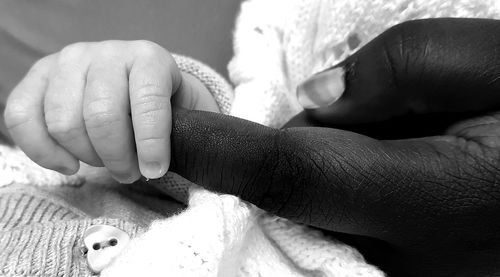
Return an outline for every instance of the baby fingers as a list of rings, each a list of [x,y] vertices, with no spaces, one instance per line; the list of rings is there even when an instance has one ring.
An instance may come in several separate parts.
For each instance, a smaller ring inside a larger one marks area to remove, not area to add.
[[[77,43],[66,47],[59,53],[46,57],[36,64],[12,93],[7,104],[5,115],[7,126],[14,140],[29,157],[41,166],[67,174],[74,174],[79,168],[79,160],[95,166],[105,166],[117,181],[128,183],[135,181],[142,175],[148,178],[158,178],[165,174],[170,165],[170,150],[171,114],[170,98],[181,85],[182,76],[172,56],[159,45],[145,41],[105,41],[94,43]]]
[[[28,157],[41,166],[67,174],[75,173],[79,169],[79,164],[73,155],[58,144],[52,137],[48,131],[44,118],[44,99],[49,82],[50,70],[57,59],[57,55],[51,55],[42,59],[35,64],[20,83],[14,89],[10,95],[5,110],[5,123],[13,139],[20,148],[25,152]]]
[[[132,126],[129,114],[130,113],[128,93],[128,83],[127,72],[124,62],[104,60],[92,64],[89,68],[83,102],[83,118],[87,133],[94,148],[105,166],[110,172],[116,180],[125,183],[130,183],[136,180],[140,177],[135,150]]]
[[[142,175],[148,178],[158,178],[164,175],[169,168],[171,151],[170,145],[171,121],[171,96],[180,86],[182,78],[181,74],[175,62],[166,50],[151,42],[138,41],[132,47],[132,53],[135,53],[134,59],[130,65],[129,85],[130,95],[130,104],[139,164]]]
[[[49,134],[64,148],[79,160],[94,166],[102,166],[102,162],[98,156],[87,134],[82,114],[82,101],[86,83],[86,76],[90,61],[89,57],[86,52],[89,47],[85,44],[74,44],[65,48],[57,55],[56,64],[51,75],[47,89],[44,104],[44,109],[45,121]]]

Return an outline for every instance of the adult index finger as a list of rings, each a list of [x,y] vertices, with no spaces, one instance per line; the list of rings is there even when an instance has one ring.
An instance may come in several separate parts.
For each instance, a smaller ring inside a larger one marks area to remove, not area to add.
[[[477,242],[477,230],[482,230],[482,235],[499,233],[500,227],[495,211],[500,210],[500,189],[494,185],[499,176],[498,153],[481,147],[474,141],[452,134],[446,136],[404,140],[382,141],[358,134],[330,128],[295,128],[277,130],[225,115],[193,111],[180,111],[175,114],[172,138],[172,170],[192,181],[214,191],[237,195],[265,210],[283,217],[329,230],[378,238],[400,247],[412,247],[415,255],[426,255],[427,262],[444,261],[431,256],[432,250],[449,247],[453,253],[467,253],[458,251],[461,246],[482,249],[493,249],[499,245],[489,240],[484,246]],[[468,246],[464,246],[463,241],[469,241]]]

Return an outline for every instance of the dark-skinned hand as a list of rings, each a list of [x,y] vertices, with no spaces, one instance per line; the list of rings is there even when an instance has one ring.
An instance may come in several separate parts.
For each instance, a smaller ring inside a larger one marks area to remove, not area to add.
[[[500,21],[475,19],[430,19],[403,23],[386,31],[330,71],[345,69],[345,91],[337,101],[326,107],[307,110],[292,120],[286,128],[279,130],[220,114],[191,111],[176,111],[172,139],[172,170],[210,190],[237,195],[271,213],[330,232],[358,246],[370,261],[378,265],[391,276],[500,276]]]

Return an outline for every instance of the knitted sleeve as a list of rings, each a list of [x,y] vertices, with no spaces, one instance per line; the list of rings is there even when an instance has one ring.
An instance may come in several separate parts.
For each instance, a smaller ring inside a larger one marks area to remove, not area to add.
[[[222,113],[229,114],[232,101],[233,101],[233,92],[231,87],[224,78],[212,69],[206,65],[189,57],[173,54],[173,56],[180,70],[184,72],[192,75],[198,79],[209,91],[212,95],[216,101]]]

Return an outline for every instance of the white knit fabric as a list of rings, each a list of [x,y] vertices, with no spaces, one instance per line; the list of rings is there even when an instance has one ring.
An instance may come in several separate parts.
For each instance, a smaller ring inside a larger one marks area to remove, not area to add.
[[[494,0],[250,0],[243,3],[234,34],[234,57],[229,65],[230,78],[235,85],[235,97],[231,113],[236,116],[274,127],[280,127],[303,109],[296,100],[296,87],[305,79],[317,72],[339,62],[388,28],[406,20],[435,17],[467,17],[500,18],[500,1]]]
[[[244,203],[234,196],[213,194],[204,190],[196,190],[192,192],[188,210],[179,215],[155,223],[146,234],[136,239],[113,265],[102,272],[101,276],[166,276],[242,276],[292,276],[383,276],[382,272],[364,262],[363,258],[357,251],[346,245],[325,239],[321,234],[279,218],[267,216],[254,207]]]

